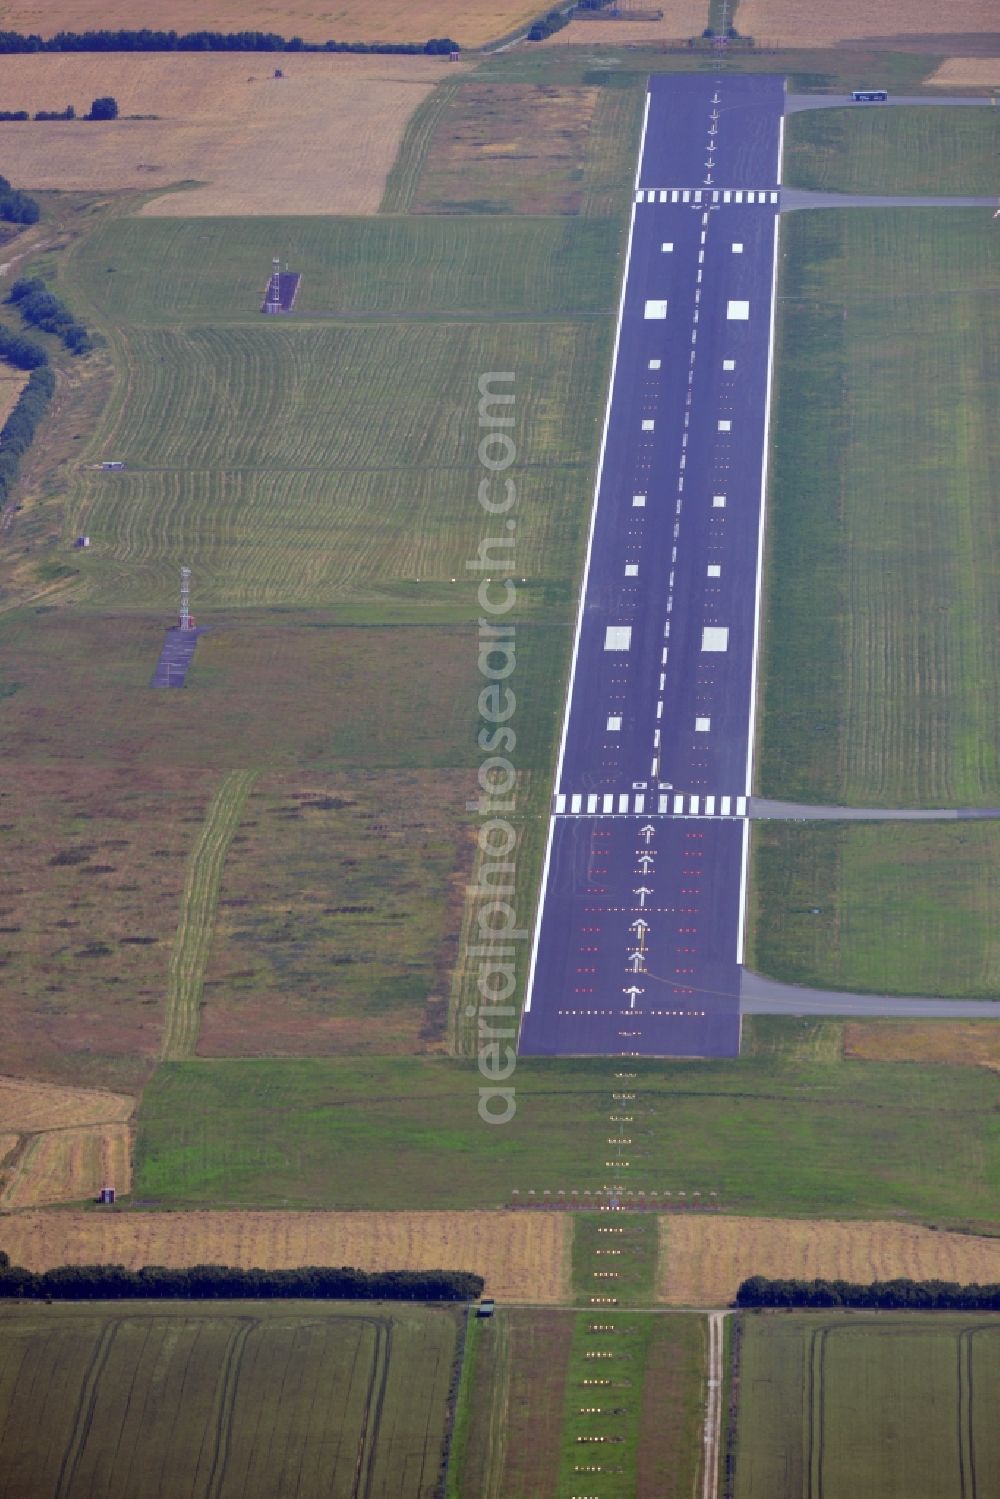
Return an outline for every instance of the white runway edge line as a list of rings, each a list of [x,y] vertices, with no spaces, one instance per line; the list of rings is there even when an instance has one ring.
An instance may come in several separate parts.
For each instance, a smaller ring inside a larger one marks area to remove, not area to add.
[[[776,300],[780,231],[780,211],[774,217],[770,314],[762,461],[755,592],[754,631],[752,657],[745,795],[751,796],[756,732],[759,659],[762,618],[762,599],[767,490],[769,463],[769,439],[772,399],[776,320]],[[749,818],[743,825],[736,959],[739,965],[744,963],[750,831]],[[783,114],[779,126],[777,181],[781,182],[784,120]]]
[[[647,90],[640,140],[621,289],[610,377],[588,535],[585,564],[580,593],[571,665],[564,703],[562,731],[553,790],[557,789],[561,778],[568,734],[569,721],[591,562],[593,544],[614,392],[632,249],[636,214],[635,196],[641,175],[652,94]],[[555,825],[555,818],[550,814],[545,851],[537,901],[530,959],[521,1022],[522,1028],[525,1015],[530,1011],[540,934]]]

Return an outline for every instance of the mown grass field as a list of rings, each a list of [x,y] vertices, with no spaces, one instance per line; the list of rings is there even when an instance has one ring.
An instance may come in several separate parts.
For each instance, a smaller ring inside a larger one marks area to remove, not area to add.
[[[1000,851],[1000,822],[965,821],[952,823],[759,823],[753,833],[749,966],[772,977],[809,986],[888,994],[1000,998],[1000,888],[996,879]]]
[[[398,216],[373,218],[276,216],[163,221],[137,217],[111,219],[98,226],[75,250],[66,275],[114,328],[246,323],[270,335],[309,320],[309,314],[388,320],[412,317],[462,318],[542,315],[548,319],[576,313],[609,313],[615,308],[614,259],[618,244],[618,226],[601,219],[573,224],[552,217],[465,217],[460,221]],[[275,253],[302,277],[294,316],[265,326],[260,309]]]
[[[0,793],[0,1051],[4,1071],[59,1082],[136,1090],[151,1072],[159,1048],[168,966],[176,928],[186,860],[217,778],[198,770],[187,774],[153,755],[145,766],[80,761],[81,745],[73,743],[81,718],[66,711],[77,707],[96,726],[104,722],[89,705],[61,697],[58,690],[45,699],[45,712],[59,722],[65,753],[62,764],[47,766],[40,721],[26,701],[31,695],[25,686],[4,702],[4,783]],[[92,1114],[65,1122],[93,1123],[116,1114]],[[12,735],[12,720],[19,720],[24,734]],[[0,634],[10,643],[7,615]],[[66,680],[66,661],[59,664],[60,679]],[[46,616],[31,619],[40,629]],[[17,660],[18,676],[27,662]]]
[[[12,1494],[58,1493],[73,1499],[100,1493],[110,1499],[144,1499],[167,1491],[178,1499],[238,1496],[351,1496],[360,1492],[396,1494],[405,1499],[434,1495],[442,1459],[448,1390],[454,1368],[460,1312],[377,1303],[140,1303],[0,1308],[0,1452],[7,1491]]]
[[[796,113],[786,119],[782,179],[788,187],[863,193],[989,196],[996,189],[996,161],[1000,146],[1000,114],[985,104],[982,108],[895,107],[885,110],[821,110]]]
[[[382,212],[501,214],[505,213],[606,215],[622,212],[633,179],[644,94],[637,75],[631,89],[466,81],[462,86],[443,86],[413,115],[383,199]]]
[[[613,1061],[520,1061],[515,1077],[517,1114],[502,1127],[484,1125],[477,1114],[479,1075],[470,1060],[396,1058],[197,1062],[164,1065],[145,1091],[139,1119],[135,1196],[165,1206],[259,1206],[365,1208],[447,1208],[504,1206],[513,1191],[598,1190],[614,1179],[626,1190],[716,1193],[725,1211],[776,1215],[908,1218],[969,1225],[993,1220],[1000,1155],[992,1120],[1000,1082],[985,1069],[862,1062],[806,1065],[765,1058],[723,1062],[635,1063],[631,1164],[607,1173],[608,1100],[618,1068]]]
[[[784,224],[767,578],[763,701],[757,785],[766,794],[851,805],[983,805],[1000,800],[1000,652],[995,591],[1000,532],[994,504],[1000,448],[989,395],[1000,344],[992,311],[996,247],[989,216],[972,210],[796,213]]]
[[[1000,1462],[1000,1434],[993,1416],[1000,1387],[1000,1325],[995,1317],[882,1313],[878,1316],[824,1313],[744,1317],[736,1457],[735,1499],[779,1493],[786,1499],[822,1494],[829,1499],[963,1499],[989,1491]]]
[[[97,606],[171,601],[179,550],[195,570],[201,606],[330,605],[374,587],[444,583],[472,599],[467,564],[485,531],[478,495],[479,377],[493,370],[515,372],[515,434],[521,478],[516,565],[532,581],[569,580],[578,561],[608,353],[619,228],[611,220],[489,222],[462,220],[242,220],[179,224],[124,220],[104,224],[73,253],[67,281],[108,332],[129,378],[120,381],[94,436],[80,453],[64,527],[67,538],[85,527],[93,543],[73,586]],[[299,305],[323,312],[319,321],[261,319],[259,304],[276,241],[304,278]],[[130,465],[125,474],[105,475],[86,465],[110,454]]]
[[[265,778],[249,796],[224,873],[205,978],[198,1050],[200,1055],[407,1054],[445,1049],[451,962],[456,953],[465,884],[470,882],[473,838],[456,815],[476,789],[473,777],[446,771]]]
[[[485,1499],[532,1499],[541,1494],[599,1494],[615,1499],[690,1499],[699,1470],[699,1436],[703,1401],[705,1342],[703,1318],[678,1316],[578,1313],[500,1308],[491,1321],[471,1324],[449,1473],[448,1499],[463,1499],[472,1493]]]

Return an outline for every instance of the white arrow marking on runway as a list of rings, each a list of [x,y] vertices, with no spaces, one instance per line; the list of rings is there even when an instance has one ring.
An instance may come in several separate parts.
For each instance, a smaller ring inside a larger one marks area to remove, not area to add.
[[[652,890],[646,887],[640,887],[632,892],[640,897],[640,903],[641,909],[645,904],[646,897],[652,894]]]
[[[637,861],[642,867],[642,873],[647,873],[651,865],[655,862],[653,856],[648,853],[644,853],[639,856]]]
[[[629,954],[628,961],[631,963],[633,972],[639,972],[642,966],[642,955],[640,951],[636,950]]]
[[[641,933],[649,929],[649,924],[641,917],[635,919],[629,926],[628,930],[639,932],[641,941]]]
[[[630,1009],[634,1009],[636,996],[644,993],[644,989],[633,985],[622,991],[630,996]]]
[[[703,185],[712,185],[711,164],[710,162],[705,164],[709,169],[708,173],[703,181]]]
[[[656,830],[652,824],[647,824],[639,830],[640,834],[648,845]]]
[[[713,123],[714,124],[710,127],[709,134],[714,135],[718,133],[718,129],[717,125]],[[719,117],[717,115],[713,115],[713,119],[717,119]]]

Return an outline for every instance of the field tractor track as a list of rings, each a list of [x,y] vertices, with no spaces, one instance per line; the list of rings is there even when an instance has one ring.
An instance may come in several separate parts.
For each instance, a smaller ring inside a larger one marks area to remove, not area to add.
[[[188,861],[179,922],[170,961],[161,1056],[166,1061],[193,1056],[197,1044],[203,983],[212,940],[223,867],[257,771],[240,770],[226,774],[207,810],[203,824]]]
[[[101,1375],[108,1361],[115,1338],[125,1318],[117,1318],[107,1322],[95,1344],[93,1352],[86,1367],[72,1424],[72,1431],[63,1456],[53,1493],[53,1499],[67,1499],[73,1490],[75,1476],[93,1421]]]
[[[358,1442],[358,1453],[351,1499],[371,1499],[374,1481],[380,1429],[391,1361],[392,1341],[392,1323],[384,1319],[364,1318],[373,1329],[375,1340],[364,1416]]]
[[[260,1325],[260,1320],[252,1317],[242,1318],[227,1346],[220,1380],[215,1421],[215,1442],[211,1466],[205,1490],[206,1499],[219,1499],[224,1481],[231,1440],[237,1388],[244,1349],[248,1338]]]

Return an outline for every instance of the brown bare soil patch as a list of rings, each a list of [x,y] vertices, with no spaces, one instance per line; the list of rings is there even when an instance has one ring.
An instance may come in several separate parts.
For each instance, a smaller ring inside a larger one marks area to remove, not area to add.
[[[877,1021],[847,1023],[844,1036],[844,1054],[847,1058],[886,1061],[981,1065],[1000,1070],[1000,1025],[995,1020],[945,1022]]]
[[[233,0],[167,0],[151,18],[150,7],[137,0],[19,0],[3,6],[0,21],[4,28],[50,36],[60,30],[137,29],[152,25],[181,32],[204,30],[235,31],[264,30],[314,41],[425,41],[434,36],[450,36],[466,47],[478,46],[504,35],[539,14],[538,0],[464,0],[460,8],[451,0],[377,0],[322,0],[318,3],[243,4]]]
[[[131,1132],[128,1124],[110,1124],[49,1131],[34,1137],[18,1160],[0,1197],[0,1206],[7,1210],[94,1198],[102,1185],[113,1185],[122,1194],[131,1190]]]
[[[471,207],[499,212],[576,214],[580,211],[585,191],[582,169],[593,115],[601,90],[558,86],[470,84],[457,91],[435,133],[412,207],[418,212],[466,212]]]
[[[62,108],[70,102],[83,115],[96,95],[113,94],[123,115],[156,116],[105,123],[81,121],[0,125],[0,148],[6,176],[34,189],[86,190],[135,189],[152,192],[184,181],[201,185],[155,198],[142,211],[161,216],[376,213],[407,121],[414,110],[452,66],[445,60],[417,57],[349,57],[284,54],[104,54],[11,55],[3,59],[4,97],[31,111]],[[285,77],[273,77],[276,61]]]
[[[455,814],[476,791],[471,775],[446,771],[398,771],[393,774],[270,776],[259,781],[250,795],[224,870],[213,943],[205,981],[199,1054],[210,1056],[427,1053],[445,1051],[450,973],[457,944],[464,888],[471,872],[471,843],[463,842]]]
[[[158,1049],[170,948],[176,927],[187,852],[217,778],[211,774],[64,765],[56,769],[24,767],[7,754],[0,798],[0,1054],[8,1071],[74,1084],[93,1082],[126,1090],[139,1085],[151,1070]],[[37,1118],[20,1114],[26,1096],[11,1094],[9,1083],[0,1092],[0,1124],[25,1132],[56,1123],[81,1124],[123,1117],[120,1107],[103,1097],[91,1110],[77,1101],[57,1103],[62,1094],[37,1095]],[[17,703],[18,691],[4,705]]]
[[[813,47],[868,38],[896,38],[902,45],[909,36],[925,37],[932,34],[985,33],[997,31],[996,10],[992,0],[953,0],[945,6],[938,0],[908,0],[904,8],[895,0],[875,0],[874,4],[856,0],[833,0],[822,7],[799,0],[741,0],[737,18],[738,30],[764,44],[791,47]]]
[[[731,1302],[741,1281],[754,1274],[778,1278],[839,1278],[860,1283],[896,1277],[988,1283],[1000,1280],[1000,1240],[886,1222],[764,1219],[731,1216],[682,1218],[662,1216],[660,1220],[660,1247],[657,1298],[673,1305],[718,1306]]]
[[[1000,88],[1000,56],[984,57],[954,57],[946,59],[925,81],[929,84],[944,88],[967,87]]]
[[[65,1263],[113,1262],[136,1268],[153,1263],[172,1267],[215,1262],[245,1267],[286,1268],[309,1264],[350,1265],[365,1269],[465,1269],[485,1275],[487,1291],[501,1299],[556,1304],[570,1299],[570,1250],[572,1223],[566,1215],[496,1212],[368,1212],[144,1213],[135,1210],[103,1213],[59,1213],[21,1212],[0,1221],[0,1244],[14,1261],[37,1271]]]
[[[632,43],[665,42],[699,36],[707,23],[708,8],[704,0],[656,0],[643,8],[662,9],[665,15],[659,20],[632,21],[628,20],[575,20],[539,45],[547,46],[569,43],[592,43],[602,46],[626,46]],[[741,6],[739,21],[743,31]]]
[[[28,379],[28,375],[23,372],[14,370],[5,365],[0,364],[0,427],[3,424],[16,403]]]

